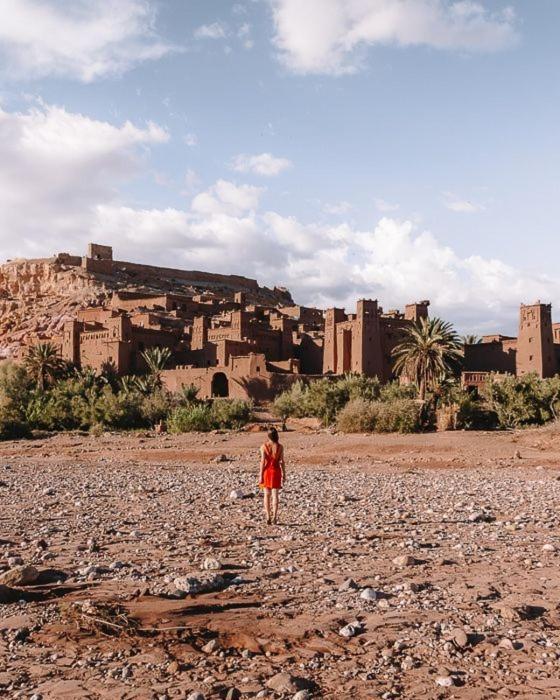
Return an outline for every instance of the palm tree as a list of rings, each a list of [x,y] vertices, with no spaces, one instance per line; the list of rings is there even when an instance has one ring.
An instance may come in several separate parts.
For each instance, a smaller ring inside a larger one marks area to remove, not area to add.
[[[200,390],[199,387],[192,383],[189,385],[182,385],[180,395],[183,402],[187,404],[193,404],[197,402],[197,397]]]
[[[99,379],[95,371],[92,367],[87,366],[80,368],[76,368],[74,371],[74,375],[77,380],[79,380],[84,389],[85,390],[89,390],[95,387],[98,383]]]
[[[150,347],[141,354],[147,366],[151,382],[155,387],[159,387],[161,384],[161,371],[165,368],[171,357],[171,350],[167,347]]]
[[[53,344],[49,342],[45,342],[30,347],[27,354],[24,359],[24,364],[26,369],[31,377],[35,382],[38,389],[42,391],[46,388],[46,386],[54,381],[63,369],[64,363],[59,354],[58,348]]]
[[[108,360],[103,362],[101,366],[100,378],[102,382],[110,386],[114,391],[118,391],[119,382],[119,378],[117,366],[113,360]]]
[[[482,342],[482,338],[474,334],[467,334],[462,336],[461,337],[461,341],[463,345],[474,345],[479,344]]]
[[[133,376],[129,375],[125,375],[120,378],[118,385],[119,390],[123,392],[126,395],[128,395],[135,391],[138,387],[137,382],[137,378]]]
[[[415,381],[418,386],[420,399],[424,400],[428,389],[434,389],[436,385],[458,367],[461,359],[461,343],[452,325],[438,318],[428,319],[423,317],[419,322],[406,328],[404,340],[395,347],[392,354],[395,359],[394,369],[397,374],[406,376]]]

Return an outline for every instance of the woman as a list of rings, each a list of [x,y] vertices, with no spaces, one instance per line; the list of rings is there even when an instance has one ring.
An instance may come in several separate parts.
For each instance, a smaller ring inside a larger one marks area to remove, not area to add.
[[[267,524],[277,524],[278,503],[279,501],[278,492],[285,483],[285,467],[283,446],[279,442],[279,438],[277,429],[273,428],[267,434],[268,440],[260,448],[261,457],[260,468],[260,485],[264,490],[264,507],[266,516]]]

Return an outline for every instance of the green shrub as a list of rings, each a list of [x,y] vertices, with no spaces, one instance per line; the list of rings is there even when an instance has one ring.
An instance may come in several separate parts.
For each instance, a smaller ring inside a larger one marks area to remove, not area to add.
[[[362,399],[353,399],[338,413],[337,426],[342,432],[390,432],[407,433],[418,432],[421,428],[421,402],[409,399],[397,399],[390,401],[369,401]]]
[[[325,379],[314,381],[308,386],[305,394],[302,408],[305,416],[312,416],[318,418],[325,425],[329,425],[334,422],[338,413],[348,402],[350,398],[350,387],[345,378],[338,380]]]
[[[110,386],[107,386],[96,399],[96,407],[95,414],[96,422],[92,425],[99,425],[119,429],[129,429],[143,426],[145,421],[142,412],[143,404],[142,397],[137,393],[113,393]]]
[[[142,398],[138,393],[114,393],[109,384],[91,384],[87,378],[81,377],[59,382],[52,389],[45,391],[35,391],[27,406],[26,419],[32,427],[53,430],[88,429],[96,425],[115,428],[131,428],[144,425],[143,418],[140,409]]]
[[[380,401],[391,401],[401,399],[415,399],[417,396],[417,387],[413,384],[402,384],[398,381],[393,381],[381,387],[378,397]]]
[[[302,381],[296,381],[291,387],[277,396],[274,401],[271,408],[274,415],[284,420],[291,417],[304,417],[304,402],[307,389]]]
[[[528,374],[521,377],[509,377],[497,379],[491,377],[483,389],[482,394],[488,409],[495,413],[498,426],[502,428],[515,428],[527,425],[542,424],[549,420],[553,417],[553,405],[551,391],[558,380],[542,380],[535,374]]]
[[[186,405],[180,405],[174,408],[168,417],[168,428],[170,432],[179,433],[195,431],[204,432],[219,428],[235,429],[244,425],[250,420],[252,413],[252,404],[239,399],[221,399],[206,403],[193,403]]]
[[[213,401],[211,411],[215,424],[221,428],[233,429],[237,429],[248,423],[252,416],[252,403],[240,399],[224,400],[218,399]]]
[[[457,403],[457,428],[469,430],[488,430],[496,428],[498,424],[497,416],[495,412],[487,407],[485,402],[469,394],[465,393],[459,399]]]
[[[29,377],[24,367],[11,361],[2,361],[0,364],[0,411],[6,420],[12,420],[18,422],[24,422],[26,408],[32,389],[32,381]]]
[[[413,386],[402,386],[397,382],[382,386],[377,376],[372,378],[354,374],[348,374],[342,377],[316,380],[306,386],[301,382],[297,382],[288,390],[279,395],[275,400],[272,409],[274,414],[284,420],[289,417],[318,417],[324,425],[329,425],[336,421],[338,415],[350,401],[361,399],[365,401],[390,401],[397,399],[414,397],[416,391]]]
[[[376,428],[377,432],[388,432],[409,433],[418,432],[421,428],[421,410],[422,406],[420,402],[409,399],[398,399],[391,401],[377,403],[378,411]]]
[[[14,440],[29,437],[31,433],[28,425],[24,422],[8,415],[4,415],[0,410],[0,440]]]
[[[30,392],[25,410],[25,420],[32,429],[59,430],[73,429],[80,426],[75,414],[74,407],[75,398],[80,395],[76,392],[77,383],[73,380],[64,380],[47,390],[35,389]]]
[[[173,398],[171,394],[164,389],[156,389],[152,392],[141,396],[140,413],[143,423],[152,427],[161,421],[166,421],[169,414],[172,410],[173,406]]]
[[[335,382],[336,389],[343,396],[348,396],[347,400],[362,399],[373,401],[379,399],[381,394],[391,385],[382,386],[377,376],[372,378],[357,374],[347,374]]]
[[[541,404],[542,417],[546,420],[557,420],[560,416],[560,375],[555,375],[554,377],[539,381],[539,400]]]
[[[176,397],[177,401],[182,405],[188,405],[199,402],[198,396],[200,388],[194,384],[191,383],[190,385],[182,385],[181,389],[178,393]]]
[[[348,433],[375,432],[377,421],[377,403],[360,398],[357,398],[350,401],[342,408],[337,417],[337,426],[338,430]]]
[[[210,406],[206,404],[183,406],[176,407],[169,416],[168,421],[168,431],[174,433],[180,433],[197,431],[206,432],[216,428],[212,414],[212,410]]]

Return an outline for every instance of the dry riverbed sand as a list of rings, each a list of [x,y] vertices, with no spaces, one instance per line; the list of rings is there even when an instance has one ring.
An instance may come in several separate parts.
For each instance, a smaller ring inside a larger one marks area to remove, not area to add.
[[[346,436],[297,431],[283,435],[289,467],[278,527],[264,525],[257,487],[257,452],[262,433],[169,436],[106,434],[99,438],[76,434],[0,444],[0,696],[8,698],[296,698],[560,698],[560,540],[558,507],[560,496],[560,430],[549,428],[511,433],[453,433],[412,436]]]

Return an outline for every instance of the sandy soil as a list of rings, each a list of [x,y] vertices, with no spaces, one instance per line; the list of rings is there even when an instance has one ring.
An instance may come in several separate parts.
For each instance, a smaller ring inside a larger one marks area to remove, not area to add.
[[[0,601],[0,628],[0,696],[10,698],[298,698],[560,698],[560,590],[559,561],[560,433],[551,428],[513,433],[453,433],[412,436],[342,436],[321,432],[291,432],[283,436],[289,466],[278,527],[264,525],[257,481],[257,452],[263,434],[247,433],[174,436],[68,435],[0,445],[0,573]],[[217,575],[216,591],[188,595],[180,586],[186,575],[200,580]],[[28,564],[35,567],[30,586],[15,579]],[[239,490],[245,498],[232,498],[232,490]],[[350,623],[350,637],[339,634]]]

